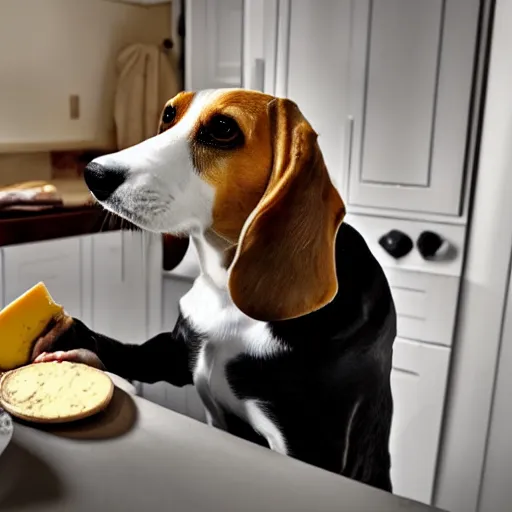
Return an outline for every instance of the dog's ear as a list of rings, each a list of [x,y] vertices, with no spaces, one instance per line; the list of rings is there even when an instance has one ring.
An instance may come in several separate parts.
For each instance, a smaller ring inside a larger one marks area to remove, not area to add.
[[[299,317],[319,309],[331,301],[336,295],[338,288],[335,261],[335,241],[338,229],[345,215],[344,204],[329,177],[317,140],[317,135],[292,101],[285,99],[275,99],[269,105],[269,115],[272,129],[273,153],[273,166],[267,190],[261,200],[244,225],[229,276],[229,288],[232,299],[239,309],[252,318],[265,321],[283,320]]]

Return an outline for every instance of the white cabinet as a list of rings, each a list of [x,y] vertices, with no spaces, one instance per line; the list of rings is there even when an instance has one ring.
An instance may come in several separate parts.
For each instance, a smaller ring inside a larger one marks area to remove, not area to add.
[[[392,480],[394,493],[406,497],[427,503],[431,503],[437,459],[450,353],[449,348],[427,345],[398,338],[394,345],[393,368],[391,381],[394,404],[394,412],[390,443],[392,462]]]
[[[452,215],[460,214],[473,74],[479,12],[479,0],[430,0],[426,1],[394,0],[377,1],[353,0],[352,53],[350,60],[350,105],[347,119],[352,125],[349,175],[348,202],[354,205]]]
[[[349,205],[420,214],[459,216],[463,199],[465,168],[479,18],[479,0],[380,0],[322,0],[321,9],[315,0],[201,0],[189,1],[187,5],[186,88],[196,89],[243,86],[290,98],[296,101],[319,135],[319,141],[330,173]]]
[[[243,8],[244,0],[186,0],[186,25],[187,39],[185,47],[186,57],[186,89],[195,90],[214,88],[222,88],[241,87],[242,81],[242,44]]]
[[[399,339],[396,344],[392,382],[395,406],[391,445],[393,460],[393,478],[396,493],[429,503],[436,474],[437,454],[465,248],[467,214],[468,164],[474,156],[468,141],[473,123],[473,94],[481,84],[475,76],[481,0],[244,0],[242,12],[242,35],[232,25],[223,32],[216,30],[226,6],[206,16],[205,0],[189,2],[187,16],[187,42],[188,84],[194,88],[218,87],[219,81],[211,70],[220,69],[227,60],[221,53],[207,54],[218,62],[205,64],[204,48],[223,48],[227,45],[242,45],[240,75],[229,82],[295,100],[319,135],[319,141],[329,172],[347,204],[348,220],[360,231],[387,274],[397,306]],[[428,260],[420,254],[416,242],[423,231],[435,231],[454,249],[446,259]],[[391,229],[399,229],[411,237],[412,252],[397,260],[380,248],[379,239]]]
[[[37,283],[43,281],[56,301],[64,306],[68,313],[81,320],[92,329],[125,343],[141,343],[162,330],[162,251],[161,238],[146,233],[114,231],[100,234],[9,246],[0,249],[0,288],[1,306],[8,304]]]
[[[205,418],[204,408],[194,386],[188,386],[180,388],[162,382],[153,384],[142,384],[142,396],[156,403],[180,413],[204,422]],[[163,283],[163,321],[162,332],[170,332],[174,329],[179,313],[178,305],[180,298],[189,291],[193,283],[193,279],[189,277],[178,274],[179,270],[175,269],[172,273],[168,273],[164,278]]]
[[[161,292],[161,244],[148,240],[144,233],[115,231],[100,234],[9,246],[0,249],[2,269],[1,293],[3,306],[8,304],[38,282],[43,281],[56,301],[64,306],[68,313],[80,319],[96,331],[127,343],[140,343],[161,330]]]
[[[479,0],[414,1],[406,0],[322,0],[321,10],[315,0],[248,0],[210,1],[187,2],[187,87],[193,89],[243,86],[290,98],[296,101],[317,132],[329,171],[349,205],[406,212],[452,216],[460,215],[463,196],[467,145],[479,18]]]
[[[37,283],[43,281],[56,301],[64,306],[67,312],[73,316],[82,317],[87,306],[84,302],[82,294],[83,286],[83,277],[81,265],[81,237],[63,239],[2,247],[3,261],[3,304],[8,304]]]
[[[172,332],[178,316],[178,300],[190,289],[192,282],[186,279],[170,279],[165,278],[163,285],[162,318],[162,332]],[[159,382],[154,384],[142,384],[142,396],[154,402],[183,414],[187,414],[187,393],[186,388],[178,388],[163,382]]]
[[[343,190],[342,171],[345,165],[345,152],[344,143],[347,133],[347,126],[344,120],[347,116],[348,81],[347,77],[350,49],[350,1],[322,0],[322,8],[318,8],[318,1],[310,0],[290,1],[289,10],[289,25],[282,25],[279,49],[279,67],[276,84],[276,95],[288,97],[296,102],[319,136],[318,140],[332,179],[339,189]]]
[[[114,231],[91,236],[91,268],[92,288],[91,292],[92,312],[91,328],[101,333],[127,343],[140,343],[146,340],[148,315],[147,302],[146,270],[144,266],[144,247],[141,232]]]

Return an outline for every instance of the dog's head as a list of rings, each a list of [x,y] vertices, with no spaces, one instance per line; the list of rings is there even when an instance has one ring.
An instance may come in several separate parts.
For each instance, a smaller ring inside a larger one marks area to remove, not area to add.
[[[229,262],[229,288],[233,301],[248,316],[263,320],[279,320],[301,316],[320,308],[332,300],[337,291],[334,245],[337,231],[344,217],[344,204],[329,178],[317,141],[317,135],[292,101],[246,90],[215,90],[196,93],[184,92],[169,101],[163,111],[158,135],[126,150],[97,158],[86,168],[85,179],[94,196],[107,209],[144,229],[157,232],[190,235],[211,232],[224,240],[234,253]]]

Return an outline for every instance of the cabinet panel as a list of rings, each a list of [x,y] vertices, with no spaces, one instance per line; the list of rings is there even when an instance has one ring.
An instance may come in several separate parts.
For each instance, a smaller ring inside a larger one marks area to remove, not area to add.
[[[342,183],[341,175],[344,164],[345,119],[347,114],[347,77],[350,37],[350,1],[329,0],[322,2],[322,8],[318,9],[318,2],[313,0],[290,1],[289,16],[289,31],[287,73],[278,85],[278,93],[283,94],[295,101],[314,129],[319,135],[319,144],[323,153],[327,167],[336,185],[341,189]]]
[[[278,8],[279,0],[250,0],[243,3],[243,56],[242,87],[257,90],[270,94],[275,94],[278,21]]]
[[[187,43],[185,47],[186,59],[186,88],[194,90],[213,88],[220,88],[241,87],[242,81],[242,38],[243,16],[243,0],[188,0],[186,6],[187,28]]]
[[[401,339],[396,339],[394,349],[393,368],[391,380],[394,405],[394,412],[390,442],[392,465],[391,475],[395,494],[427,503],[431,503],[436,466],[450,353],[448,348],[432,346]]]
[[[176,387],[166,383],[157,383],[153,384],[142,384],[142,393],[144,397],[152,401],[175,411],[189,416],[199,420],[204,421],[204,409],[197,393],[193,386],[188,386],[181,388]],[[173,330],[178,317],[178,303],[181,297],[189,291],[192,285],[192,280],[170,275],[164,278],[163,289],[163,331],[168,332]]]
[[[82,284],[80,238],[70,238],[68,239],[56,240],[11,246],[3,248],[4,264],[4,303],[7,304],[39,282],[43,281],[56,301],[64,306],[67,312],[73,316],[82,317]]]
[[[395,0],[383,2],[373,2],[371,8],[367,86],[366,97],[365,132],[363,142],[363,157],[360,168],[360,180],[365,183],[427,187],[429,182],[430,146],[434,115],[436,82],[438,77],[439,38],[442,18],[442,0],[419,2],[407,0]],[[398,153],[396,147],[402,147]]]
[[[144,259],[142,233],[117,231],[95,235],[92,239],[92,328],[101,333],[127,343],[140,343],[146,339],[147,325],[147,303],[146,299],[147,287],[145,270],[143,265]]]
[[[350,117],[353,129],[349,175],[349,204],[452,215],[459,215],[464,172],[466,143],[479,8],[479,0],[435,0],[426,2],[405,0],[365,1],[353,2],[352,48],[350,79]]]

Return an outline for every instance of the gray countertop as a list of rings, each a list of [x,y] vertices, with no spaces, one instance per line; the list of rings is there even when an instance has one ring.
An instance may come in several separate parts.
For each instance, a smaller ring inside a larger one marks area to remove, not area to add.
[[[258,512],[284,511],[297,512],[365,512],[426,511],[435,509],[387,494],[333,474],[328,473],[236,438],[116,388],[114,399],[106,412],[95,418],[73,426],[37,428],[16,423],[12,442],[0,458],[0,511],[5,512],[15,511],[40,512],[148,512],[169,510],[175,512],[229,511]]]

